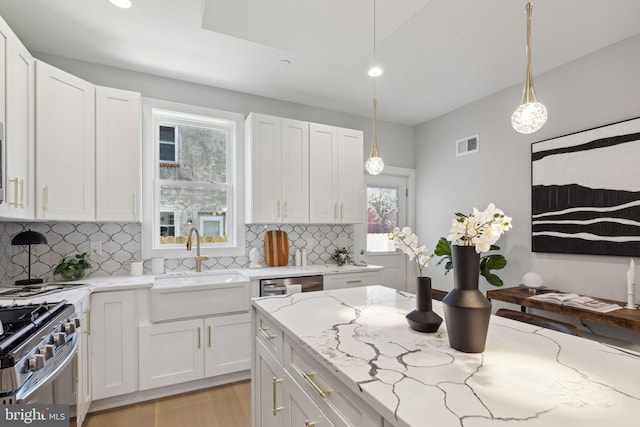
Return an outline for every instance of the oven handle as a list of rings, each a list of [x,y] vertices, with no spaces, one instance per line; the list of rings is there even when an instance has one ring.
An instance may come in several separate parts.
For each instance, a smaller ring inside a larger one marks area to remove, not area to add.
[[[78,347],[78,333],[73,333],[64,345],[65,347],[62,353],[58,353],[55,357],[58,363],[53,369],[53,370],[43,375],[41,379],[39,374],[41,371],[34,372],[16,394],[16,403],[28,403],[27,400],[44,384],[57,378],[71,363]],[[50,367],[46,366],[42,369],[47,369]]]

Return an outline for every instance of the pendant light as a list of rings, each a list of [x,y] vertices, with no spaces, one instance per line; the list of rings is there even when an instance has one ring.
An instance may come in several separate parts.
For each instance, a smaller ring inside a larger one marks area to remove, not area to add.
[[[373,0],[373,52],[374,62],[373,66],[368,73],[373,79],[373,141],[371,154],[365,165],[367,172],[372,175],[378,175],[384,170],[384,163],[378,152],[377,143],[377,132],[376,125],[377,119],[376,115],[377,111],[376,88],[376,78],[382,74],[382,69],[377,65],[376,60],[376,1]]]
[[[545,106],[537,100],[534,90],[532,77],[531,64],[531,19],[532,7],[531,3],[526,3],[527,25],[527,42],[526,46],[527,60],[527,67],[525,85],[521,105],[519,105],[512,115],[511,120],[512,125],[515,130],[521,133],[526,134],[534,133],[544,126],[547,120],[547,111]]]

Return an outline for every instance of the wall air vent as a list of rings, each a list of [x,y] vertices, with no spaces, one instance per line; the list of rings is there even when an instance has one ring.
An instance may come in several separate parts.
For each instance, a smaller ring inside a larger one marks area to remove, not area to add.
[[[474,153],[479,151],[479,135],[478,134],[471,136],[456,140],[456,157],[460,156]]]

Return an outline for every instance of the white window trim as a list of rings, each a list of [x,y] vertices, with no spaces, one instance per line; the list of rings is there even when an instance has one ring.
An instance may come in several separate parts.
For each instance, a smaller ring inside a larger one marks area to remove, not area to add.
[[[233,152],[229,153],[233,161],[233,176],[228,177],[230,181],[235,183],[233,194],[229,199],[229,205],[235,214],[233,218],[227,217],[228,226],[232,228],[234,232],[233,242],[223,246],[210,246],[202,245],[201,254],[213,257],[246,255],[245,241],[244,198],[244,114],[236,113],[148,98],[143,98],[143,188],[142,257],[146,259],[158,256],[169,258],[190,258],[195,256],[195,251],[187,251],[185,246],[181,248],[175,247],[163,248],[153,247],[153,238],[156,231],[153,225],[158,222],[159,218],[153,218],[154,212],[157,217],[160,211],[156,208],[159,196],[154,187],[154,172],[159,160],[158,147],[156,143],[154,126],[153,109],[165,110],[235,121],[235,141],[233,145]]]

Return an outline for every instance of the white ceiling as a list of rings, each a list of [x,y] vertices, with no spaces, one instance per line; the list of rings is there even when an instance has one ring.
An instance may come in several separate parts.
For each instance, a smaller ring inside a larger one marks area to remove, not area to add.
[[[106,0],[0,0],[0,13],[30,50],[169,77],[232,90],[370,117],[373,92],[372,79],[366,73],[373,61],[373,0],[132,0],[133,7],[127,10],[117,9]],[[514,85],[522,84],[525,73],[526,16],[524,0],[377,0],[377,58],[386,73],[377,80],[378,115],[380,119],[403,124],[415,125]],[[640,32],[640,0],[533,0],[532,41],[533,71],[535,76]],[[536,84],[537,93],[543,102],[544,88]]]

